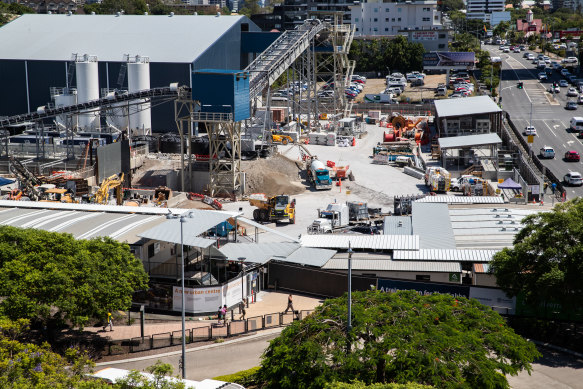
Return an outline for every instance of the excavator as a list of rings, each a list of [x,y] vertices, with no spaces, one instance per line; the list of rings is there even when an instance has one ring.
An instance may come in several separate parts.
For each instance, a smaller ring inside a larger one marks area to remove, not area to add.
[[[258,222],[273,222],[278,223],[286,219],[291,224],[295,224],[295,199],[290,202],[290,199],[288,195],[281,195],[269,197],[262,193],[250,194],[249,203],[258,208],[253,211],[253,219]]]
[[[123,200],[122,195],[122,185],[124,178],[123,172],[120,177],[116,174],[109,177],[103,180],[100,187],[93,197],[93,202],[100,204],[107,204],[109,198],[109,194],[110,190],[114,189],[115,191],[116,201],[117,205],[122,205]]]

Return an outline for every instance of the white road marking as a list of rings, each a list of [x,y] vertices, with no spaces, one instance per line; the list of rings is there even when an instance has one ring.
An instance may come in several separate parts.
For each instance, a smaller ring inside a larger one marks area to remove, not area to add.
[[[548,127],[551,133],[556,137],[557,137],[556,133],[554,132],[545,120],[542,120],[544,124]]]

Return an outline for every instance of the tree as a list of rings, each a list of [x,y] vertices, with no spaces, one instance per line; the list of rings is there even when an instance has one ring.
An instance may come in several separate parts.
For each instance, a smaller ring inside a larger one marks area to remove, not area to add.
[[[353,292],[353,318],[350,336],[346,336],[347,296],[328,300],[304,320],[294,322],[284,330],[280,336],[272,341],[263,356],[258,376],[267,388],[322,388],[329,382],[351,382],[356,379],[365,383],[415,383],[432,385],[438,388],[509,388],[505,374],[514,375],[524,369],[531,372],[531,362],[539,355],[534,345],[515,334],[500,315],[476,301],[439,294],[422,296],[413,291],[402,291],[395,293],[373,291]]]
[[[103,0],[100,7],[100,13],[105,14],[114,14],[122,11],[126,14],[137,15],[141,15],[148,11],[148,6],[145,0]]]
[[[441,11],[444,12],[457,11],[461,10],[465,8],[463,0],[443,0],[441,3]]]
[[[491,263],[491,270],[496,277],[498,285],[510,296],[516,296],[520,293],[524,295],[526,302],[537,305],[548,302],[560,303],[564,309],[580,307],[583,296],[583,263],[581,259],[583,252],[583,199],[577,198],[568,202],[556,205],[552,211],[530,215],[522,220],[524,227],[515,237],[513,248],[506,248],[496,254]]]
[[[337,382],[331,383],[326,385],[325,389],[431,389],[434,387],[414,383],[402,384],[396,384],[392,383],[384,384],[380,383],[368,385],[359,381],[351,383],[341,383]]]
[[[139,372],[134,370],[125,378],[117,381],[113,389],[130,389],[134,388],[149,389],[185,389],[185,384],[178,380],[171,380],[167,377],[172,376],[173,370],[172,365],[162,363],[158,360],[155,365],[146,368],[146,371],[152,375],[152,380],[144,376]]]
[[[494,36],[503,37],[507,34],[506,33],[510,27],[510,23],[505,21],[502,21],[494,28],[493,33]]]
[[[0,303],[0,315],[4,315],[14,320],[21,318],[44,321],[56,320],[58,323],[69,319],[74,325],[82,326],[91,318],[103,318],[108,311],[125,310],[130,307],[132,294],[135,290],[147,287],[147,276],[140,261],[130,252],[129,247],[110,238],[100,238],[89,240],[75,240],[73,235],[29,229],[22,229],[5,226],[0,228],[0,296],[5,296]]]

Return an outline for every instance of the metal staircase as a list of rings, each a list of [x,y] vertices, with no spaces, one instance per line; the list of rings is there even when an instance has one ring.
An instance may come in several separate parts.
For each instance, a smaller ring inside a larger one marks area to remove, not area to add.
[[[295,29],[286,31],[252,62],[244,71],[250,72],[250,99],[254,99],[266,88],[270,85],[289,68],[298,57],[309,48],[311,40],[321,31],[326,27],[324,23],[316,19],[311,20],[307,20]]]

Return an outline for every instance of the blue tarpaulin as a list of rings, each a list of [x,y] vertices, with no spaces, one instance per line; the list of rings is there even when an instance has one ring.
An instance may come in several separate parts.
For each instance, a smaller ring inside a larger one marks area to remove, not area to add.
[[[9,179],[2,177],[0,177],[0,186],[2,186],[14,183],[15,181],[16,180]]]

